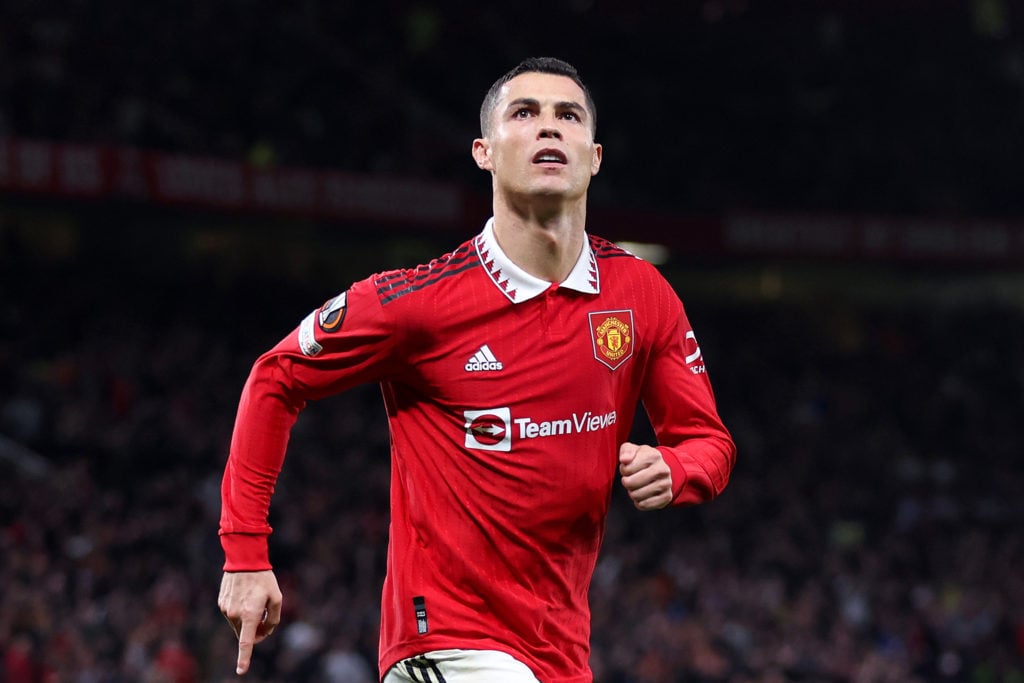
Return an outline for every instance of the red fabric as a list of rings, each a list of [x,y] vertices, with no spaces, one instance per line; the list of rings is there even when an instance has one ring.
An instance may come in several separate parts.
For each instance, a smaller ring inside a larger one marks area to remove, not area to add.
[[[229,571],[266,569],[267,508],[287,446],[288,432],[305,402],[370,382],[381,382],[392,435],[392,522],[382,609],[380,664],[383,672],[399,659],[430,650],[460,648],[504,650],[527,664],[546,683],[589,682],[589,585],[604,532],[612,487],[617,484],[618,446],[628,438],[638,400],[643,400],[672,473],[677,505],[711,500],[727,484],[735,448],[718,415],[704,362],[678,297],[655,268],[602,240],[590,238],[591,280],[536,291],[514,304],[508,291],[529,289],[529,276],[517,275],[501,253],[480,258],[477,239],[425,267],[377,275],[349,288],[340,325],[337,306],[326,306],[257,361],[243,391],[223,486],[222,537]],[[413,603],[423,597],[427,630],[421,634]],[[488,351],[495,360],[478,369]]]

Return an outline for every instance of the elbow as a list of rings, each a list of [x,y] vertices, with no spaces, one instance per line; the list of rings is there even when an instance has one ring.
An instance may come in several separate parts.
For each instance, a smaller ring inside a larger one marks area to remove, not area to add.
[[[699,444],[694,443],[680,453],[681,469],[683,473],[683,482],[674,502],[678,505],[696,505],[714,500],[724,491],[730,479],[736,458],[736,445],[727,435],[719,438],[704,439]]]
[[[732,472],[735,466],[737,450],[735,442],[728,436],[724,436],[719,446],[720,453],[719,464],[711,499],[716,498],[726,487],[731,477]]]
[[[259,403],[270,401],[287,407],[289,412],[297,413],[302,410],[307,400],[301,384],[295,377],[291,360],[285,356],[268,353],[260,357],[253,365],[243,390],[245,399]]]

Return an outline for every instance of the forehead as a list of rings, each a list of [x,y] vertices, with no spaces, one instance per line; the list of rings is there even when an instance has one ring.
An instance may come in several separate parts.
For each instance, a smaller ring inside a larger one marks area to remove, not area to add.
[[[554,102],[575,102],[586,109],[586,99],[583,91],[570,77],[554,74],[530,72],[518,75],[503,85],[499,93],[497,110],[500,110],[513,101],[524,99],[536,100],[541,103]]]

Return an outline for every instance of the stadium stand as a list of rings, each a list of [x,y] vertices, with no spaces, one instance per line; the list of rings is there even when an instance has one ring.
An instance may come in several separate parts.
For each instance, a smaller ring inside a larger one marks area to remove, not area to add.
[[[88,3],[17,0],[0,4],[0,138],[145,150],[242,162],[256,168],[299,166],[379,177],[443,178],[479,192],[487,186],[467,154],[481,96],[496,75],[529,52],[552,52],[578,63],[596,93],[607,162],[591,197],[596,209],[624,213],[641,207],[689,217],[742,209],[1020,220],[1024,75],[1023,14],[1001,0],[747,3],[740,0],[686,1],[659,7],[592,0],[499,10],[486,3],[255,3],[238,0],[177,6],[110,0],[100,12]],[[997,280],[978,265],[853,263],[834,281],[830,262],[797,287],[793,264],[777,259],[748,290],[724,286],[758,276],[765,264],[718,255],[708,264],[684,252],[666,266],[696,324],[723,416],[739,444],[738,466],[727,493],[708,506],[641,516],[617,493],[592,591],[596,683],[1024,683],[1024,438],[1024,301],[1016,262]],[[427,255],[451,236],[258,215],[0,192],[0,680],[9,683],[224,683],[234,680],[235,641],[215,605],[222,557],[216,536],[219,481],[239,390],[254,357],[327,297],[376,266]],[[257,683],[366,683],[375,680],[378,614],[387,530],[387,432],[375,387],[313,404],[299,421],[274,506],[272,554],[287,597],[283,628],[257,649],[249,679]]]

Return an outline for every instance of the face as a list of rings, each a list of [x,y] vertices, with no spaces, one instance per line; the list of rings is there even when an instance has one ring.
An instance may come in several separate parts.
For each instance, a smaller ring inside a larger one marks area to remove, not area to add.
[[[479,167],[493,173],[495,191],[514,195],[574,199],[585,197],[590,180],[600,169],[602,149],[593,139],[590,112],[586,109],[585,96],[581,88],[570,78],[553,74],[527,73],[515,77],[503,86],[493,113],[489,137],[474,140],[473,155]]]

